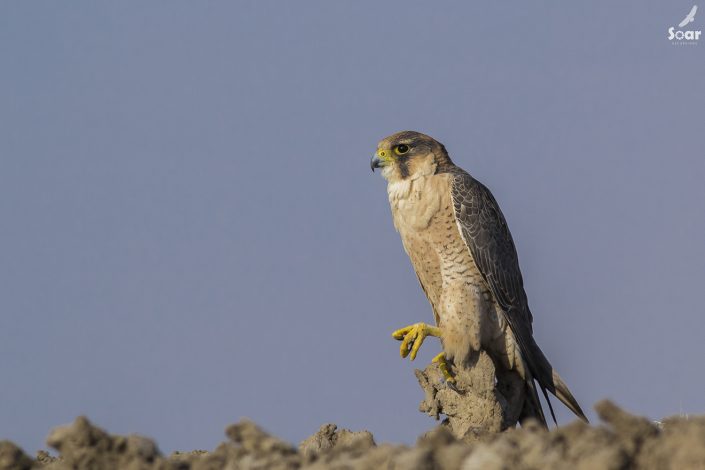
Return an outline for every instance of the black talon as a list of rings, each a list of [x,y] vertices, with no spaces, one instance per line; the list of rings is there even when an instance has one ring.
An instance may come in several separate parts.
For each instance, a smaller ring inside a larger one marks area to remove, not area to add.
[[[446,381],[446,386],[457,393],[460,394],[460,392],[456,386],[454,382],[448,381]]]

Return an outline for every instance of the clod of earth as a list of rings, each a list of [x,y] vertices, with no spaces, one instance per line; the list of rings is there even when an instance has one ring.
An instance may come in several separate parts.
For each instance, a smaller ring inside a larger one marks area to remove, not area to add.
[[[296,447],[267,433],[250,421],[242,421],[226,428],[227,440],[212,451],[177,452],[165,457],[152,439],[135,435],[124,436],[112,435],[94,425],[86,417],[79,417],[72,424],[58,428],[50,434],[47,443],[59,453],[56,458],[41,450],[33,460],[9,440],[0,442],[0,469],[25,470],[35,469],[54,470],[122,469],[139,470],[182,470],[327,469],[331,468],[362,469],[386,468],[391,469],[547,469],[692,469],[705,468],[705,417],[676,417],[667,419],[657,425],[644,418],[629,414],[609,401],[597,403],[596,410],[603,424],[591,426],[580,421],[549,431],[530,421],[522,428],[496,432],[475,429],[459,440],[451,424],[440,425],[418,439],[414,446],[377,444],[368,431],[352,432],[328,423]],[[501,424],[492,417],[493,426]],[[457,429],[464,429],[462,419]]]

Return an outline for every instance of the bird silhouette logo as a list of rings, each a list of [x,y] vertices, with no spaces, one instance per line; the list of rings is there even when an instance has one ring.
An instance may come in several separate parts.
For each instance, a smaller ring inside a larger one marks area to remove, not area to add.
[[[681,28],[694,21],[694,18],[698,8],[697,5],[694,5],[691,10],[685,18],[680,22],[678,26],[681,27]]]

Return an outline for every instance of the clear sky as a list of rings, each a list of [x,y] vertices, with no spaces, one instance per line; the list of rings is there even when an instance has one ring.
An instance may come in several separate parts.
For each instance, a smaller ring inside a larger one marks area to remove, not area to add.
[[[444,142],[454,160],[493,190],[514,235],[533,313],[536,339],[587,410],[599,399],[611,398],[632,411],[655,418],[674,413],[705,413],[705,307],[705,38],[696,46],[672,45],[666,35],[693,7],[686,1],[495,2],[361,1],[272,2],[110,1],[0,2],[0,438],[11,438],[31,453],[41,447],[50,428],[83,414],[115,433],[137,432],[155,437],[163,450],[212,448],[223,439],[223,427],[245,415],[293,443],[316,431],[325,422],[372,431],[379,441],[411,442],[435,423],[416,409],[423,396],[412,373],[439,352],[437,340],[428,340],[415,364],[400,359],[390,331],[417,321],[433,322],[431,311],[393,227],[383,179],[370,171],[369,161],[379,139],[401,129],[420,130]],[[687,28],[705,30],[705,10]],[[562,423],[573,418],[559,405]]]

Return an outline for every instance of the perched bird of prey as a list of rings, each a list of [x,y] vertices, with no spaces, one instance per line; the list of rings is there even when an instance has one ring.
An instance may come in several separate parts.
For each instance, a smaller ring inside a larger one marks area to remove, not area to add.
[[[685,26],[689,23],[694,21],[694,18],[697,11],[697,5],[694,5],[691,10],[685,18],[679,23],[679,27],[683,27]]]
[[[528,413],[546,424],[536,386],[536,381],[547,401],[554,421],[555,416],[546,391],[551,392],[581,419],[588,421],[579,405],[564,382],[553,368],[533,338],[532,321],[514,244],[503,215],[491,192],[482,184],[452,162],[444,146],[429,136],[414,131],[404,131],[392,135],[379,142],[377,151],[371,161],[372,171],[379,167],[388,184],[387,190],[394,223],[434,313],[436,326],[418,323],[393,332],[394,338],[402,341],[401,356],[414,359],[425,337],[434,336],[441,338],[443,352],[432,360],[438,363],[449,387],[455,382],[449,364],[466,365],[475,351],[485,350],[492,358],[498,371],[512,371],[520,376],[525,386]]]

